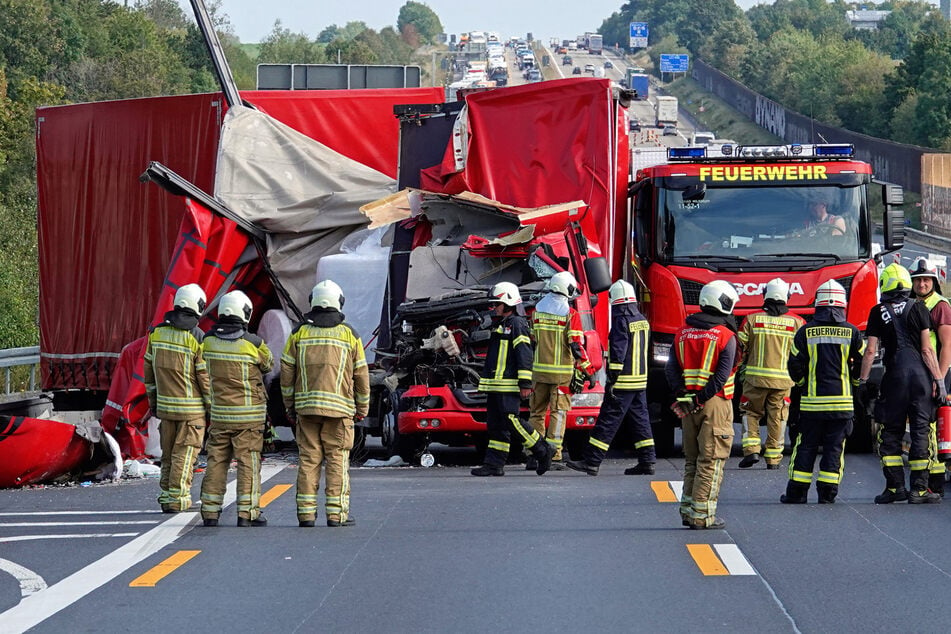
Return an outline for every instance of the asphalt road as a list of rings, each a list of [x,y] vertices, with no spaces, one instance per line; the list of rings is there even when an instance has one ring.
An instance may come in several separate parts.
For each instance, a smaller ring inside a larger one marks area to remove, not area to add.
[[[94,486],[0,491],[0,632],[165,632],[191,628],[247,632],[452,632],[593,631],[728,632],[752,629],[775,632],[946,631],[942,600],[951,584],[951,554],[941,540],[951,519],[951,504],[922,507],[873,505],[872,498],[884,487],[878,460],[869,455],[848,455],[839,503],[803,506],[786,506],[777,502],[786,480],[785,470],[737,469],[738,457],[729,461],[718,514],[728,522],[724,531],[696,531],[682,528],[674,499],[682,478],[683,459],[661,460],[655,477],[622,475],[630,460],[610,459],[596,478],[568,471],[539,476],[510,465],[504,478],[473,478],[466,467],[352,469],[352,507],[359,524],[351,528],[298,529],[294,506],[295,456],[273,456],[264,462],[267,527],[238,529],[233,504],[226,508],[220,528],[202,528],[197,513],[167,516],[154,511],[155,480],[141,480]],[[467,461],[465,453],[437,453],[437,464]]]

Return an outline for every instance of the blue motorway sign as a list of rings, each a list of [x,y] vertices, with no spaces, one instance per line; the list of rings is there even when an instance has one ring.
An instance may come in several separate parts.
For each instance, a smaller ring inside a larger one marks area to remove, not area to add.
[[[686,54],[660,54],[660,72],[677,72],[684,73],[688,72],[689,62],[689,56]]]
[[[646,48],[648,45],[648,37],[649,33],[648,28],[648,24],[644,22],[630,22],[630,48]]]

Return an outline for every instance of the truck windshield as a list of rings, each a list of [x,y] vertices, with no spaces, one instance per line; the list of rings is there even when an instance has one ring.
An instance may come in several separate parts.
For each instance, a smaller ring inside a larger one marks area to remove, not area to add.
[[[865,187],[857,184],[851,186],[753,187],[712,187],[697,183],[676,183],[681,179],[667,178],[665,186],[658,188],[657,249],[662,259],[675,261],[684,258],[701,258],[746,261],[809,258],[813,256],[848,261],[868,258],[870,254],[870,238]]]

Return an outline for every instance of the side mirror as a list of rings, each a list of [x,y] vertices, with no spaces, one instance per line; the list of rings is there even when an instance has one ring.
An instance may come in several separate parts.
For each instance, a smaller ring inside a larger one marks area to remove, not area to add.
[[[588,292],[593,294],[600,293],[609,289],[612,283],[611,277],[606,259],[602,257],[591,257],[584,260],[584,268],[588,286]]]
[[[904,200],[903,190],[901,186],[882,182],[882,198],[884,206],[883,225],[884,242],[886,251],[894,251],[902,248],[905,242],[904,215],[902,207]]]

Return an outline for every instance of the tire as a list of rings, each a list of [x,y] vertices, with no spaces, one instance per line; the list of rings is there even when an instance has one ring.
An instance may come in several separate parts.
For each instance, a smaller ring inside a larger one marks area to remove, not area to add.
[[[675,457],[675,430],[679,422],[674,413],[667,408],[661,408],[660,422],[652,423],[652,430],[655,446],[655,451],[658,458],[668,458]]]
[[[400,433],[398,427],[398,419],[400,399],[397,393],[387,391],[380,397],[380,416],[382,440],[389,456],[399,455],[408,464],[418,465],[420,457],[429,443],[428,434],[416,434],[408,435]]]
[[[566,432],[564,440],[564,448],[567,452],[571,460],[576,461],[582,460],[582,455],[590,437],[590,432],[585,430],[573,430]]]

